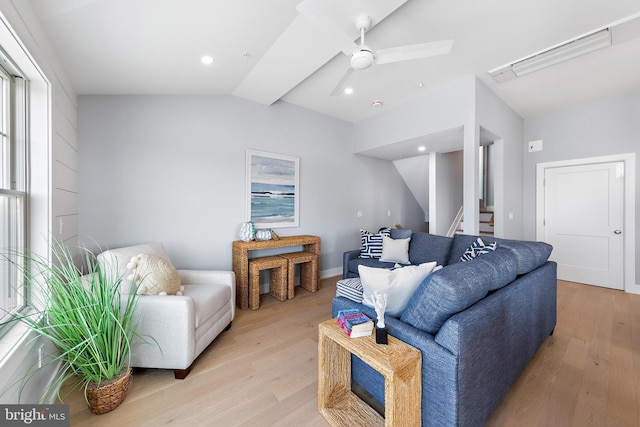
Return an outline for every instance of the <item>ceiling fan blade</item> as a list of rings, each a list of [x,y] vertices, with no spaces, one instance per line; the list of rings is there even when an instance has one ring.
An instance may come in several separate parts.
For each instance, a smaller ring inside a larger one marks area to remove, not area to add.
[[[296,7],[299,13],[309,22],[325,33],[326,37],[330,39],[343,53],[349,56],[359,46],[353,41],[353,39],[338,28],[334,21],[316,7],[309,0],[300,2]]]
[[[376,60],[376,64],[383,64],[423,58],[427,57],[440,55],[449,53],[453,44],[453,40],[445,40],[441,41],[419,44],[409,45],[395,48],[381,49],[375,52]]]
[[[350,67],[345,71],[345,72],[333,90],[330,95],[333,96],[339,96],[343,94],[345,89],[347,86],[348,81],[351,75],[354,70]]]

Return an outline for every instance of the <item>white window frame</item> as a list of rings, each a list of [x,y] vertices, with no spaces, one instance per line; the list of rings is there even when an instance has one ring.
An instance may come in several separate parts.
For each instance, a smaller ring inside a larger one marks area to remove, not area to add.
[[[24,78],[26,88],[24,102],[27,113],[24,129],[26,165],[26,181],[25,186],[28,196],[26,203],[26,227],[27,231],[25,247],[48,262],[52,259],[51,253],[52,195],[52,84],[7,19],[3,11],[0,15],[0,45],[5,58],[10,58]],[[16,322],[0,336],[0,396],[8,402],[18,402],[21,396],[28,401],[35,401],[41,388],[40,383],[28,384],[21,391],[18,386],[30,367],[39,363],[39,349],[43,344],[41,340],[35,340],[36,336],[23,322]],[[32,47],[34,42],[29,32],[24,30],[23,22],[18,19],[16,22]],[[45,301],[46,295],[30,295],[28,302]],[[51,375],[56,367],[51,367],[52,371],[47,371],[43,375]],[[40,56],[46,59],[46,54],[39,50]],[[27,304],[26,313],[33,308]]]
[[[3,257],[0,261],[0,323],[8,320],[13,313],[24,310],[28,303],[28,297],[26,283],[24,276],[25,269],[24,258],[28,230],[27,205],[27,181],[28,165],[26,132],[27,126],[27,84],[4,52],[0,51],[0,172],[0,212],[1,228],[0,245]],[[7,331],[9,325],[0,326],[0,334]]]

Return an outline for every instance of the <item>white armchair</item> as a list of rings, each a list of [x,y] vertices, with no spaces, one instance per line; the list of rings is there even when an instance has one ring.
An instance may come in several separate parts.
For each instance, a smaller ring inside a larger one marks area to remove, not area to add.
[[[175,378],[184,379],[190,371],[192,363],[209,344],[224,330],[228,330],[235,315],[235,275],[232,271],[178,270],[184,288],[183,295],[160,296],[156,295],[142,295],[139,300],[137,312],[139,322],[138,331],[139,338],[132,345],[132,367],[173,369]],[[158,256],[170,261],[162,243],[150,243],[105,251],[96,257],[100,265],[106,272],[116,272],[123,277],[123,294],[129,293],[131,284],[128,279],[127,265],[131,258],[139,254],[145,254]]]

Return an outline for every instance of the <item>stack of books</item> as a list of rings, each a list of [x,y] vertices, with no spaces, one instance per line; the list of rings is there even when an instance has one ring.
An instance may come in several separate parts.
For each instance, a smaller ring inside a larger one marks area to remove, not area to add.
[[[374,326],[373,321],[358,309],[349,309],[347,310],[342,310],[338,312],[337,321],[344,331],[352,338],[362,337],[371,335]]]

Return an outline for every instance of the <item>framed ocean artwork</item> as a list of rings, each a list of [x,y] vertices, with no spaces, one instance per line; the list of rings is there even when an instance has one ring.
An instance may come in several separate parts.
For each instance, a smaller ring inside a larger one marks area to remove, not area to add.
[[[247,212],[247,221],[253,221],[256,228],[271,228],[294,227],[299,226],[299,158],[290,156],[251,150],[247,150],[246,154]]]

